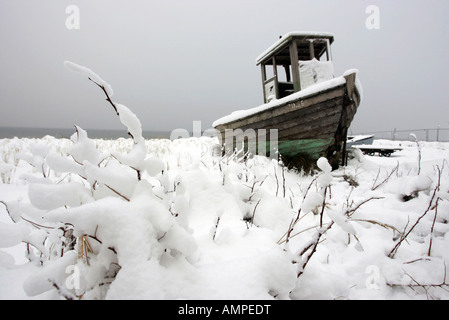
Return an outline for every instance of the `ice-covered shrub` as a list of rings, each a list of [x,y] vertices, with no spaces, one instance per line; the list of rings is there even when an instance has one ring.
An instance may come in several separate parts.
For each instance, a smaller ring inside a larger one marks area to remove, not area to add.
[[[116,152],[105,154],[100,152],[85,130],[77,126],[71,138],[72,144],[65,153],[53,152],[46,144],[34,144],[29,153],[22,153],[19,157],[42,173],[42,179],[30,181],[28,196],[30,203],[4,203],[15,226],[7,228],[0,225],[2,231],[8,232],[8,243],[0,243],[2,247],[11,246],[21,242],[28,243],[28,259],[42,266],[37,274],[30,275],[23,285],[26,292],[31,297],[55,288],[63,298],[90,298],[127,297],[126,293],[113,291],[131,288],[128,283],[134,283],[135,270],[143,268],[156,279],[158,274],[167,273],[172,265],[187,264],[195,260],[197,245],[188,228],[185,215],[178,217],[183,208],[182,201],[183,192],[180,180],[175,181],[178,189],[165,192],[164,198],[154,194],[152,184],[141,176],[147,175],[168,189],[173,183],[164,171],[165,166],[162,161],[148,154],[139,119],[125,106],[112,102],[112,87],[89,69],[66,61],[66,67],[87,77],[101,87],[134,141],[129,153]],[[159,298],[164,296],[164,281],[154,281],[140,298]],[[70,178],[54,180],[55,172]],[[123,287],[118,284],[124,280],[127,284]]]

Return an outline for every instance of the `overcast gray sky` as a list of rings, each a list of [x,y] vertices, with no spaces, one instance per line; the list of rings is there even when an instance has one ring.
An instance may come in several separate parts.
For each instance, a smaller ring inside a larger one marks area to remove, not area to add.
[[[201,120],[203,129],[209,128],[214,120],[236,110],[251,108],[263,103],[260,69],[255,64],[255,58],[282,35],[290,31],[322,31],[334,33],[335,39],[332,50],[336,75],[341,75],[346,69],[358,68],[364,91],[364,98],[351,127],[354,133],[398,129],[449,127],[449,1],[445,0],[337,0],[220,0],[80,0],[0,0],[0,126],[14,126],[68,128],[75,124],[87,129],[122,129],[121,125],[99,89],[88,80],[65,69],[62,61],[69,60],[91,68],[114,88],[114,100],[127,106],[137,114],[146,130],[192,129],[192,121]],[[68,5],[77,5],[80,11],[80,29],[70,30],[66,26]],[[365,12],[368,4],[379,7],[380,29],[367,29],[365,23],[371,15]]]

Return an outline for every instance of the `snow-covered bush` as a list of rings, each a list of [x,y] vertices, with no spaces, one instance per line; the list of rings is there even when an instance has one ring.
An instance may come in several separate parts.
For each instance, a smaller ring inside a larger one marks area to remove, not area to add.
[[[123,295],[124,286],[119,286],[120,281],[126,281],[129,289],[135,290],[138,286],[131,278],[135,277],[135,271],[144,267],[155,280],[147,297],[160,297],[164,284],[158,278],[163,270],[170,270],[170,266],[187,264],[195,259],[197,246],[185,221],[186,217],[177,217],[170,211],[172,204],[181,208],[182,191],[169,189],[172,183],[164,172],[165,166],[163,162],[154,157],[148,156],[139,119],[127,107],[111,102],[112,88],[90,69],[66,61],[67,67],[88,77],[103,89],[125,127],[134,140],[129,153],[102,154],[81,127],[75,127],[76,131],[71,138],[72,144],[64,153],[56,153],[43,143],[33,145],[29,153],[23,152],[18,156],[42,173],[41,179],[31,179],[28,193],[29,203],[6,203],[9,215],[16,225],[2,233],[9,242],[1,246],[11,246],[22,241],[28,243],[28,258],[43,266],[38,273],[30,276],[23,286],[29,296],[38,295],[55,287],[64,298],[104,298],[108,294],[112,297]],[[158,195],[153,194],[153,185],[147,179],[141,179],[145,175],[153,178],[153,182],[166,188]],[[63,178],[55,180],[55,173],[59,173]]]
[[[2,160],[0,168],[2,175],[0,206],[9,222],[0,221],[0,249],[23,244],[28,263],[22,268],[14,266],[14,258],[0,250],[0,287],[5,288],[5,277],[19,269],[27,276],[18,281],[28,296],[44,298],[88,299],[238,299],[435,298],[449,299],[446,267],[449,256],[447,249],[449,225],[449,175],[447,153],[448,145],[419,145],[417,162],[415,144],[406,145],[397,158],[377,158],[359,155],[345,167],[333,171],[325,158],[318,159],[316,171],[310,174],[289,170],[280,162],[259,156],[239,158],[239,152],[222,157],[203,150],[213,150],[216,140],[207,137],[173,140],[143,140],[141,122],[128,108],[112,101],[112,87],[89,69],[67,62],[68,68],[90,78],[103,92],[131,137],[114,141],[90,139],[86,131],[76,126],[71,139],[15,139],[1,142]],[[438,151],[438,157],[429,160],[426,153]],[[9,196],[13,189],[19,196]],[[0,290],[0,298],[7,295]]]

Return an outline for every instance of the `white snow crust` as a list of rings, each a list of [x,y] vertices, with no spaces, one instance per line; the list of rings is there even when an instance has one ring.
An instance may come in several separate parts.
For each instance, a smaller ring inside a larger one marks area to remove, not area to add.
[[[245,161],[218,157],[203,150],[215,148],[216,139],[204,137],[174,140],[144,140],[141,181],[124,159],[134,152],[136,144],[133,139],[90,140],[80,127],[72,140],[47,137],[40,139],[0,139],[3,167],[14,167],[0,185],[0,208],[0,299],[56,299],[81,296],[85,299],[429,299],[449,299],[444,287],[409,287],[408,284],[440,284],[444,278],[445,265],[449,262],[447,247],[449,239],[449,171],[447,167],[449,142],[419,142],[422,159],[417,163],[418,150],[415,142],[376,140],[375,145],[402,148],[390,157],[365,156],[357,151],[346,167],[332,171],[326,159],[320,158],[313,174],[288,170],[276,161],[258,155]],[[387,255],[399,240],[403,229],[408,230],[427,209],[438,182],[437,166],[441,170],[438,206],[423,217],[392,258]],[[321,235],[316,251],[298,279],[297,275],[309,251],[298,255]],[[287,245],[285,235],[299,211],[300,215]],[[80,251],[82,238],[89,243],[91,251]],[[344,213],[366,201],[351,216]],[[79,272],[79,281],[74,283],[71,269]],[[71,239],[76,240],[71,249],[65,245]],[[320,214],[323,210],[323,227],[320,229]],[[348,177],[358,183],[350,185]],[[73,231],[72,237],[62,229]],[[335,224],[326,231],[330,221]],[[33,244],[28,252],[26,243]],[[405,202],[404,196],[412,196]]]
[[[286,168],[281,161],[260,156],[242,157],[240,150],[223,157],[216,154],[218,138],[199,137],[170,140],[145,140],[142,135],[141,123],[135,114],[125,106],[117,104],[118,116],[133,139],[91,140],[86,131],[78,126],[70,139],[58,139],[48,136],[41,139],[0,139],[0,299],[219,299],[223,300],[354,299],[449,299],[446,267],[449,261],[449,143],[413,141],[376,140],[374,145],[401,149],[388,158],[365,156],[355,148],[346,166],[333,171],[326,158],[320,158],[311,172]],[[89,69],[66,61],[67,68],[86,75],[108,90],[106,83]],[[300,96],[344,82],[341,77],[317,84],[296,94]],[[250,111],[255,112],[277,106],[282,99]]]
[[[113,93],[112,87],[97,74],[90,69],[84,66],[75,63],[70,61],[64,61],[64,66],[69,70],[73,72],[78,73],[85,76],[89,78],[95,82],[99,85],[104,87],[110,97],[114,94]]]

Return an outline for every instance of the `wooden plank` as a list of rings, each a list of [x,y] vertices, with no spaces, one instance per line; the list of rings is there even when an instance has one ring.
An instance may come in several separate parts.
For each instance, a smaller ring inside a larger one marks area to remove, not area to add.
[[[232,122],[217,126],[217,130],[222,130],[225,128],[237,128],[252,124],[267,119],[292,112],[294,110],[299,110],[305,108],[311,107],[324,101],[330,100],[338,97],[342,97],[344,93],[344,88],[341,87],[336,90],[332,90],[321,94],[317,96],[310,96],[304,99],[299,99],[294,101],[290,101],[271,109],[262,111],[244,118],[238,119]]]
[[[265,84],[264,86],[266,79],[266,69],[265,64],[261,64],[261,71],[262,81],[263,93],[264,103],[267,103],[265,87]]]
[[[334,137],[336,131],[338,127],[338,118],[333,118],[331,117],[326,119],[320,120],[321,123],[310,123],[306,126],[304,126],[301,130],[295,131],[293,130],[289,132],[286,131],[285,134],[279,134],[279,139],[283,140],[298,139],[313,138],[317,138]]]
[[[325,47],[326,53],[326,57],[327,61],[331,61],[330,52],[330,46],[329,41],[330,40],[326,39],[326,49]]]
[[[297,110],[289,114],[267,119],[258,123],[251,125],[245,125],[238,128],[244,131],[250,129],[278,129],[278,139],[296,138],[333,137],[338,126],[341,115],[342,105],[342,98],[338,98],[333,100],[324,102],[319,105],[304,109]]]
[[[236,128],[245,127],[267,119],[276,117],[284,114],[288,114],[295,110],[299,110],[305,108],[311,107],[325,101],[330,100],[337,98],[342,98],[344,94],[344,85],[341,85],[328,90],[329,91],[320,92],[310,96],[306,97],[293,101],[288,101],[283,104],[271,109],[262,111],[244,118],[238,119],[232,122],[217,126],[217,129],[221,131],[225,128]]]
[[[299,64],[298,59],[299,61],[298,55],[297,44],[296,40],[293,40],[290,45],[289,49],[290,53],[290,59],[292,71],[293,80],[294,92],[297,92],[301,90],[300,81]]]
[[[335,115],[337,123],[341,114],[343,98],[335,98],[335,99],[322,102],[323,103],[307,108],[294,110],[289,113],[265,119],[257,123],[254,123],[250,125],[245,125],[241,127],[243,129],[252,128],[256,129],[261,128],[269,128],[281,130],[293,127],[298,127],[298,131],[303,125],[307,125],[310,121],[318,121],[319,119]]]
[[[276,99],[279,99],[279,91],[277,83],[278,83],[278,76],[277,71],[276,58],[274,55],[272,58],[273,69],[274,79],[274,83],[275,95]]]
[[[344,76],[344,77],[346,80],[346,86],[348,94],[348,96],[352,98],[353,94],[354,96],[355,80],[356,75],[355,73],[351,73],[349,74]]]
[[[310,59],[313,60],[311,59],[315,58],[315,53],[313,40],[309,40],[309,47]]]

